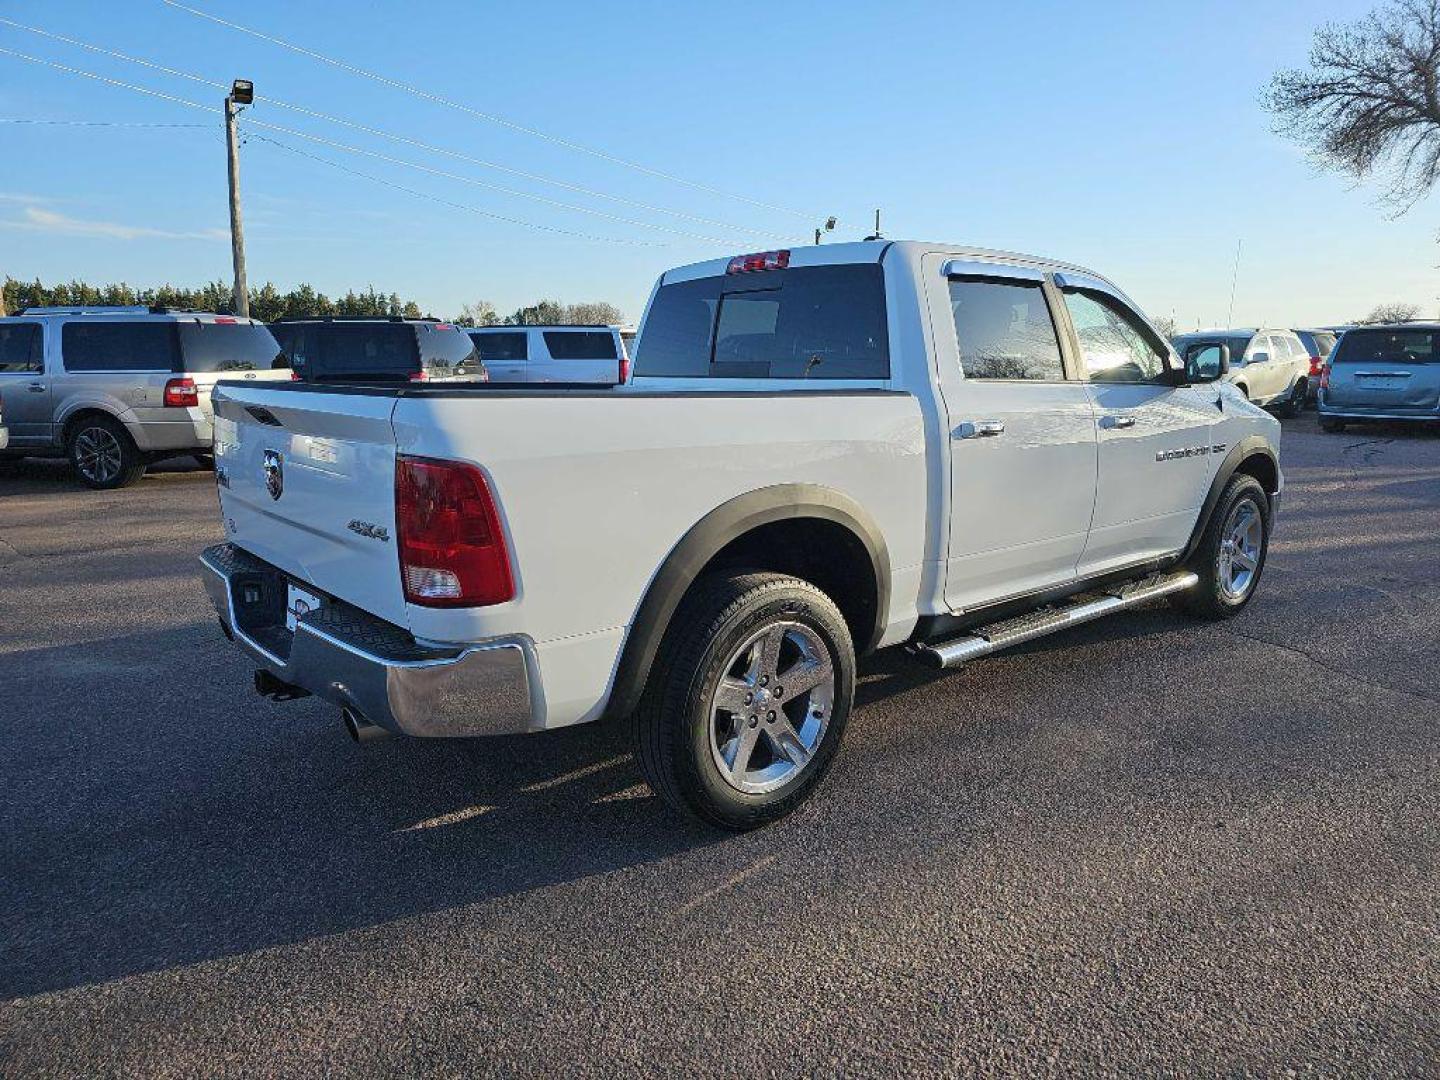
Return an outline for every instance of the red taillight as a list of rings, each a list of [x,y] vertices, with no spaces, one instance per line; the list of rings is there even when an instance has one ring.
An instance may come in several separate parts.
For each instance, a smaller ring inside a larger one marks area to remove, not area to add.
[[[619,364],[619,383],[624,384],[628,383],[631,371],[631,360],[627,353],[622,348]]]
[[[292,368],[290,372],[290,377],[291,381],[302,381],[302,377]]]
[[[1319,355],[1310,357],[1310,376],[1315,377],[1319,376],[1323,367],[1323,360]]]
[[[199,405],[198,391],[193,379],[188,377],[169,379],[164,387],[163,400],[165,407],[193,407]]]
[[[475,466],[459,462],[401,456],[396,460],[395,501],[400,566],[406,599],[410,603],[433,607],[487,606],[509,601],[516,595],[509,556],[494,499],[483,473]]]
[[[791,252],[787,249],[749,254],[734,257],[728,263],[726,273],[729,274],[787,268]]]
[[[424,382],[429,381],[429,377],[428,373],[424,368],[418,371],[411,373],[408,377],[408,381],[415,382]]]

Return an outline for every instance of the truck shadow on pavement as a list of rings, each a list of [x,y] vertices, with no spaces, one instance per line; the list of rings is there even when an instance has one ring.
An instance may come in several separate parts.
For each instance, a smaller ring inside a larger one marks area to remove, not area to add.
[[[9,923],[0,941],[0,1001],[245,953],[604,874],[726,839],[668,810],[644,786],[619,724],[470,742],[392,740],[356,747],[343,732],[335,710],[312,699],[279,706],[258,698],[249,687],[250,670],[212,626],[192,626],[76,647],[0,653],[0,682],[9,697],[0,729],[11,748],[0,768],[7,803],[0,811],[4,850],[0,895]]]

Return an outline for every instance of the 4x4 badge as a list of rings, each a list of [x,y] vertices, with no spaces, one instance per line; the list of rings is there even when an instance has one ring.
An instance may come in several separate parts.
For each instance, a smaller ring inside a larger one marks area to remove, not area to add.
[[[277,450],[265,449],[263,455],[262,465],[267,490],[273,500],[278,500],[283,493],[284,486],[283,455]]]

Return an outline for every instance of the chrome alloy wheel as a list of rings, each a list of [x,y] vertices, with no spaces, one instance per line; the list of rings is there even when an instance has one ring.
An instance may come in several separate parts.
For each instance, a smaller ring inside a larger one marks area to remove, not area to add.
[[[1237,600],[1244,598],[1253,586],[1258,572],[1264,535],[1263,511],[1248,497],[1233,508],[1222,532],[1222,539],[1217,559],[1217,568],[1220,587],[1228,599]]]
[[[724,780],[732,787],[747,794],[764,794],[789,782],[807,767],[825,736],[834,703],[835,677],[833,660],[825,642],[813,628],[792,620],[765,626],[733,653],[710,700],[709,716],[711,755]]]
[[[102,426],[84,428],[75,438],[75,465],[85,478],[96,484],[105,484],[114,480],[121,472],[123,457],[123,449],[113,432]]]

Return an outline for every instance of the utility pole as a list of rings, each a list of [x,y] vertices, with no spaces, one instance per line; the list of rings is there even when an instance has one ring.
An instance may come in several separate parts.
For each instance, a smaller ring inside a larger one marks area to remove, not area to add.
[[[1226,328],[1233,327],[1233,310],[1238,280],[1238,272],[1243,244],[1243,237],[1237,241],[1236,251],[1232,276],[1232,286],[1229,307],[1227,313]]]
[[[239,190],[239,142],[236,122],[240,107],[253,103],[253,83],[238,79],[233,82],[231,94],[225,98],[224,106],[226,125],[229,204],[234,279],[233,292],[233,305],[235,313],[242,317],[249,317],[248,292],[246,276],[243,226]]]

